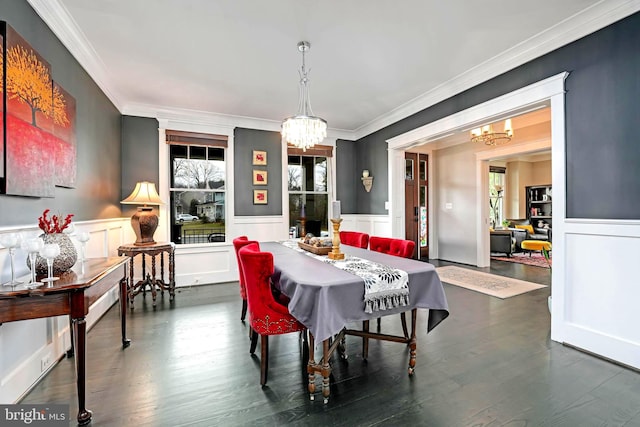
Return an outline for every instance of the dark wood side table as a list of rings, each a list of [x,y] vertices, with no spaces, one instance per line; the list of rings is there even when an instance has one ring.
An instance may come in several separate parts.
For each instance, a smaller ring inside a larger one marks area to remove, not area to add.
[[[129,260],[115,257],[110,258],[91,258],[82,263],[76,263],[72,270],[61,273],[58,280],[31,290],[24,285],[0,287],[0,324],[7,322],[63,315],[69,315],[72,321],[72,344],[76,359],[76,380],[78,404],[77,420],[79,425],[90,424],[93,413],[85,407],[86,391],[86,317],[92,304],[118,283],[120,288],[122,349],[129,346],[130,342],[126,337],[126,265]],[[39,274],[38,279],[45,278]]]
[[[130,270],[128,278],[128,298],[131,310],[133,307],[134,297],[149,288],[151,293],[154,307],[156,306],[156,299],[158,288],[163,295],[165,290],[169,290],[170,301],[173,301],[175,297],[175,244],[171,242],[167,243],[156,243],[152,245],[138,246],[132,244],[128,245],[123,245],[118,248],[118,253],[120,256],[124,255],[130,257]],[[141,255],[141,266],[142,270],[141,279],[135,282],[134,260],[137,255]],[[168,281],[164,281],[165,263],[165,253],[168,254]],[[151,258],[151,271],[147,273],[146,262],[147,255]],[[157,277],[157,267],[156,258],[160,257],[159,277]]]

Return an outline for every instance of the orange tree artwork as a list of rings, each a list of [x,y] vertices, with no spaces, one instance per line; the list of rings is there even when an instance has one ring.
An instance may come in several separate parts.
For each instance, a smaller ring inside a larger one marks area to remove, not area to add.
[[[5,86],[0,88],[5,99],[6,111],[2,112],[2,128],[6,135],[5,155],[5,170],[0,170],[0,177],[4,178],[2,192],[9,194],[43,197],[53,197],[55,185],[71,186],[75,185],[75,161],[76,155],[75,136],[75,100],[53,83],[49,64],[16,32],[9,26],[3,23],[6,50],[0,53],[0,74],[6,66]],[[68,176],[71,170],[72,176],[56,177],[56,169],[62,169]]]

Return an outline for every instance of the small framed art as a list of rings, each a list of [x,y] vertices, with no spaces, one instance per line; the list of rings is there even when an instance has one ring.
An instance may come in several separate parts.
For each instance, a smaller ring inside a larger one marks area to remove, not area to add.
[[[268,203],[267,194],[267,190],[253,190],[254,194],[254,204],[266,204]]]
[[[267,171],[257,170],[253,170],[253,185],[267,185]]]
[[[267,153],[268,152],[264,151],[253,150],[252,159],[253,159],[252,164],[255,165],[267,165]]]

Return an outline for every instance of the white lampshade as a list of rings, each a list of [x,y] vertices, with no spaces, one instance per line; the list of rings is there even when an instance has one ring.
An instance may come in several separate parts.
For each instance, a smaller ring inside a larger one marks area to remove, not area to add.
[[[121,201],[122,204],[154,205],[159,205],[164,204],[157,192],[155,184],[147,181],[143,181],[137,183],[133,191],[128,197]]]

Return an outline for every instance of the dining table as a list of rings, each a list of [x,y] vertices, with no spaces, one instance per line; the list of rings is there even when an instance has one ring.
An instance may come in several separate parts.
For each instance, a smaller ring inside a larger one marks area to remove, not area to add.
[[[386,309],[368,310],[365,306],[365,281],[360,276],[335,266],[326,257],[311,254],[297,247],[295,240],[280,242],[260,242],[261,250],[272,253],[274,261],[273,285],[290,299],[288,306],[289,312],[309,330],[309,359],[307,365],[309,398],[314,401],[316,373],[322,375],[322,397],[327,404],[330,396],[329,379],[331,372],[329,360],[336,349],[342,350],[345,334],[363,337],[363,346],[367,345],[368,339],[375,339],[403,343],[410,347],[408,374],[413,375],[415,369],[417,340],[416,335],[417,309],[428,309],[426,329],[428,333],[450,315],[443,286],[433,265],[419,260],[404,258],[341,244],[339,248],[347,259],[359,259],[389,267],[406,273],[408,277],[408,300],[406,304]],[[398,336],[368,331],[369,320],[411,311],[411,333]],[[322,342],[322,358],[315,362],[314,348],[316,341]],[[348,327],[357,322],[361,322],[362,329]],[[366,349],[362,353],[366,358]]]

